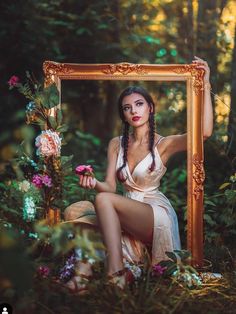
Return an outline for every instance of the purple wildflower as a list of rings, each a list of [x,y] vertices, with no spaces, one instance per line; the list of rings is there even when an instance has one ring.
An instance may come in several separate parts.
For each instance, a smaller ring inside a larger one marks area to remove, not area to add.
[[[167,268],[168,267],[163,267],[159,264],[155,264],[153,267],[153,275],[155,276],[159,276],[163,275],[163,274]]]
[[[52,179],[47,175],[43,175],[41,178],[42,182],[45,186],[50,187],[52,186]]]
[[[42,179],[41,175],[35,174],[32,179],[32,184],[36,187],[38,188],[42,188],[43,182],[42,184]]]
[[[74,267],[75,269],[76,258],[74,252],[66,261],[66,263],[59,272],[59,277],[61,281],[65,282],[69,280],[73,275],[74,275],[75,271]]]
[[[43,184],[44,185],[48,187],[51,187],[52,185],[52,179],[47,175],[45,175],[35,174],[32,179],[32,184],[34,184],[34,186],[38,188],[42,188]]]

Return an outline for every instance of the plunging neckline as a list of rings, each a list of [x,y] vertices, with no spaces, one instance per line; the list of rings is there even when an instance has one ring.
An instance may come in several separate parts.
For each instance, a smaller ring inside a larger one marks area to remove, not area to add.
[[[130,168],[127,160],[127,163],[126,161],[127,167],[131,176],[132,177],[135,171],[139,164],[145,160],[151,153],[150,151],[144,158],[139,161],[133,169],[132,173],[131,174]]]
[[[128,170],[131,177],[133,177],[133,175],[137,167],[152,153],[150,151],[146,156],[137,163],[132,172],[131,174],[130,168],[128,162],[129,161],[126,161],[126,165]],[[157,153],[159,157],[161,164],[165,169],[167,169],[165,165],[163,163],[157,148],[155,145],[154,149]]]

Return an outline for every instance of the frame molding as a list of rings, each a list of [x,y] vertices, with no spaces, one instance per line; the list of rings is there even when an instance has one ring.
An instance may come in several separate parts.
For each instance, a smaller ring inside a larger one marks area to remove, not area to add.
[[[185,81],[187,85],[187,249],[191,251],[192,257],[192,264],[196,267],[203,267],[203,184],[205,177],[203,162],[204,161],[203,148],[202,120],[203,100],[203,82],[204,70],[196,68],[195,64],[165,64],[161,65],[151,64],[135,64],[124,62],[116,64],[83,64],[61,63],[50,61],[44,61],[43,68],[45,75],[45,86],[55,83],[59,91],[61,99],[61,81],[64,80],[111,80],[166,81]],[[51,114],[54,115],[56,108],[51,109]],[[61,106],[61,100],[58,106]]]

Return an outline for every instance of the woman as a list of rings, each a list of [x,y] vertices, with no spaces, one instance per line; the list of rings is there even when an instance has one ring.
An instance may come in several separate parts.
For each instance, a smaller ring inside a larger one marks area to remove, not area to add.
[[[177,152],[186,150],[187,142],[187,134],[167,136],[163,137],[155,132],[154,117],[155,106],[151,97],[142,87],[129,87],[121,93],[118,101],[120,117],[124,125],[123,136],[114,138],[110,141],[108,148],[108,163],[105,181],[101,182],[89,176],[81,175],[79,183],[84,188],[95,188],[98,193],[95,202],[95,209],[103,239],[107,252],[107,264],[109,280],[121,287],[125,286],[127,277],[123,262],[124,252],[122,246],[122,231],[140,243],[150,246],[152,250],[151,257],[153,265],[167,258],[165,252],[180,248],[178,224],[175,212],[169,201],[158,189],[160,181],[166,170],[166,164],[170,157]],[[213,127],[213,118],[209,84],[210,71],[206,62],[196,56],[194,62],[197,67],[205,70],[204,79],[204,90],[203,135],[205,140],[211,135]],[[126,191],[124,196],[115,194],[117,177],[123,184]],[[80,263],[81,274],[91,275],[90,266]],[[66,209],[66,219],[71,219],[75,213],[73,207]]]

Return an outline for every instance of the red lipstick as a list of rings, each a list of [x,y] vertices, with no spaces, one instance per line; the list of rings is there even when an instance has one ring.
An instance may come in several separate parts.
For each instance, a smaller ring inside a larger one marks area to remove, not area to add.
[[[132,119],[132,121],[137,121],[142,117],[138,116],[134,116]]]

